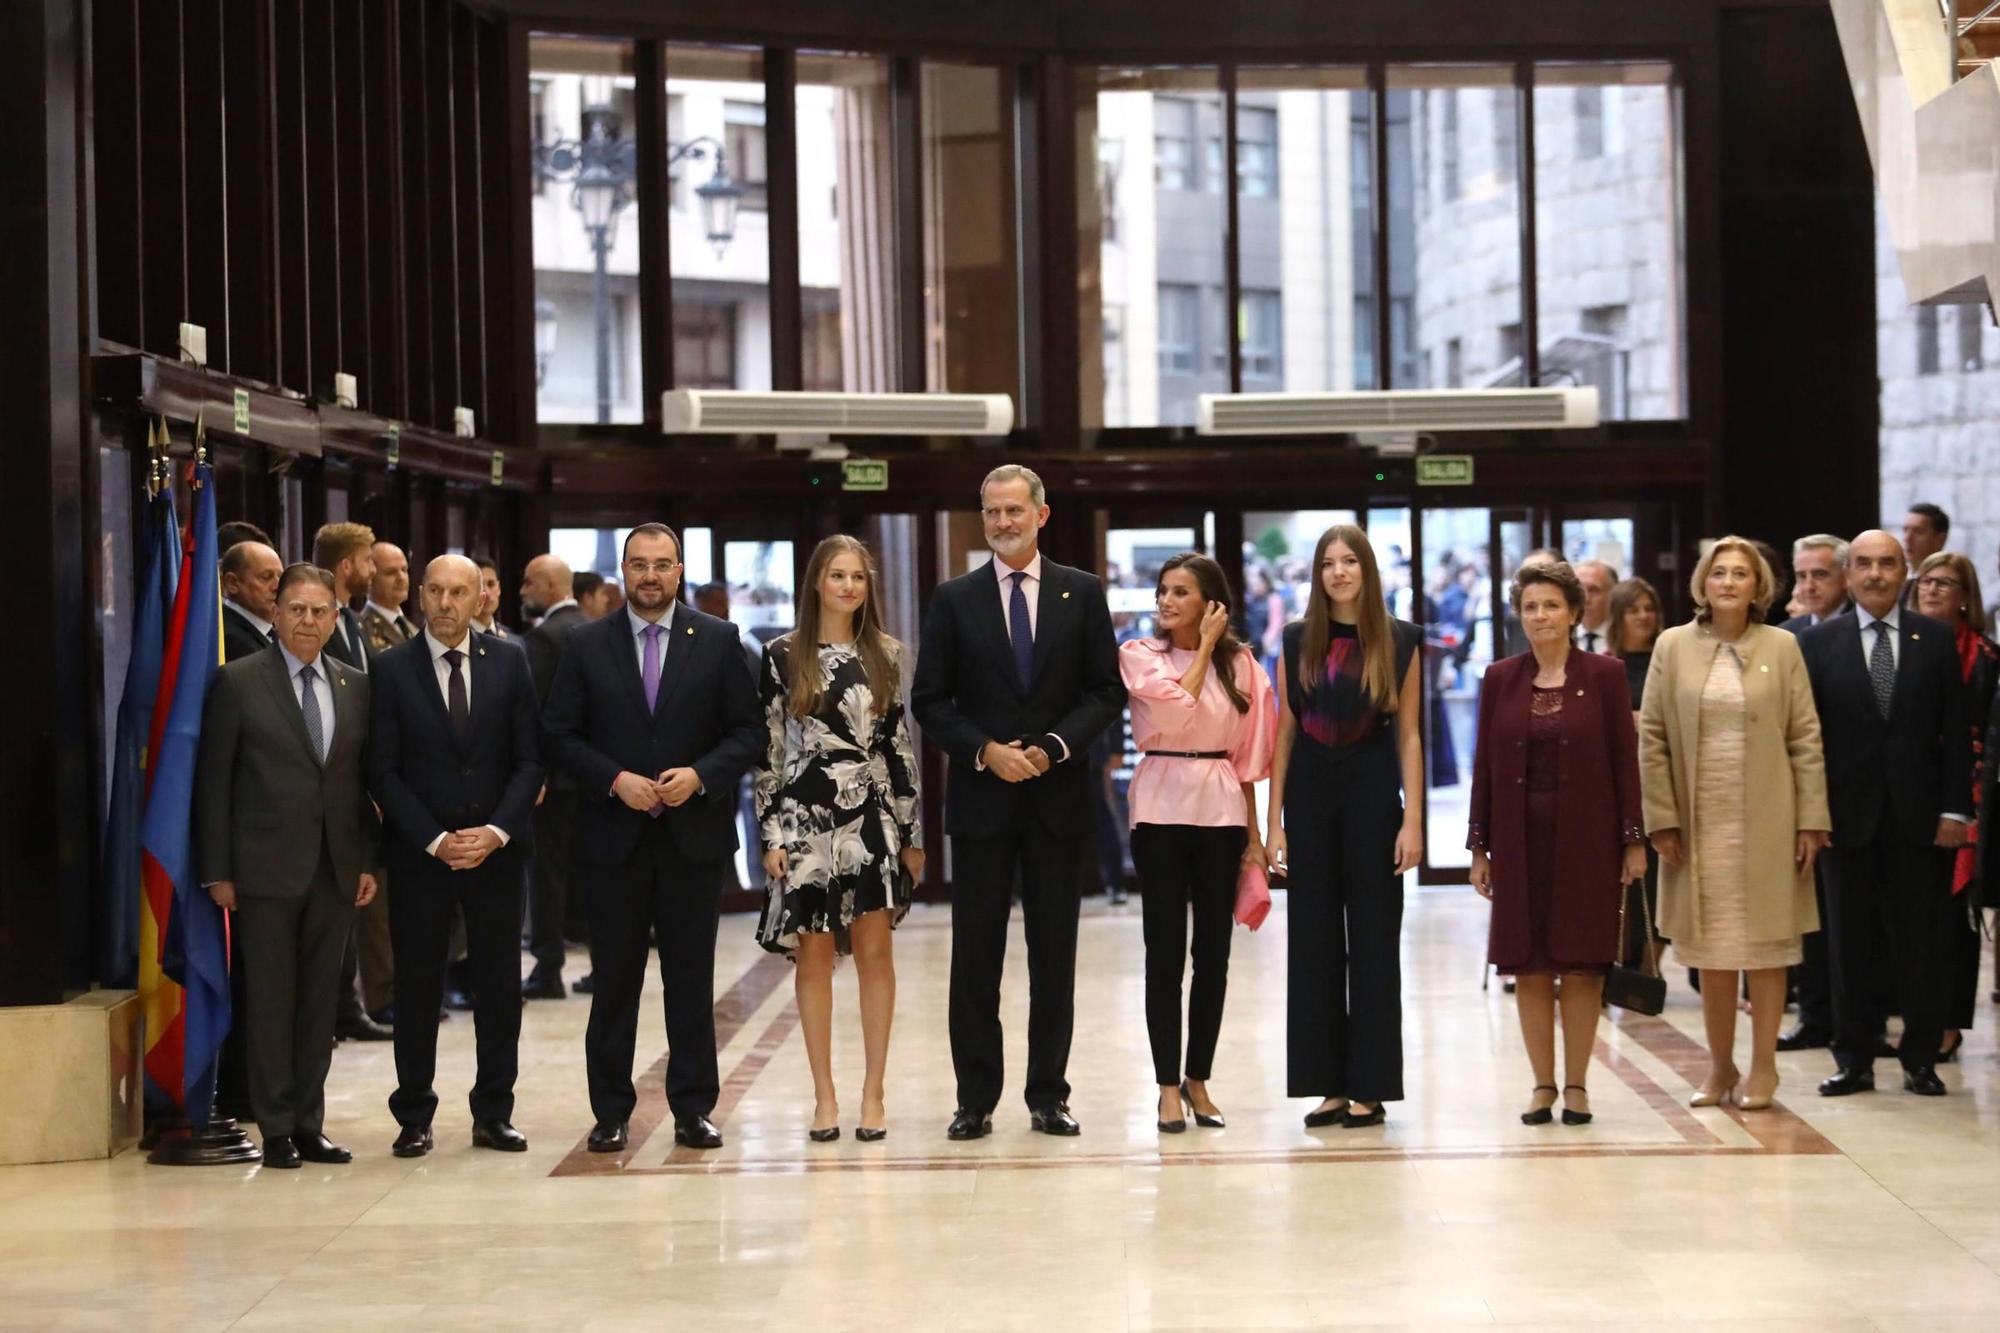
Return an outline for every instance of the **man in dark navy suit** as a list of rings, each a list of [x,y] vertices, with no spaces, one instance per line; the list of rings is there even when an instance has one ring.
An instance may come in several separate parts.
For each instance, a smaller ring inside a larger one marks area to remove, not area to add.
[[[709,1118],[719,1094],[712,997],[715,947],[724,866],[738,848],[734,815],[738,779],[766,750],[765,726],[734,626],[676,601],[682,570],[679,540],[666,526],[649,522],[631,530],[621,559],[629,596],[625,608],[575,629],[564,647],[542,719],[551,762],[576,783],[573,882],[587,901],[594,989],[585,1045],[594,1125],[587,1146],[598,1153],[623,1151],[636,1095],[631,1075],[650,930],[660,948],[669,1051],[665,1083],[679,1145],[718,1148],[723,1139]]]
[[[473,1145],[505,1151],[525,1151],[526,1141],[511,1125],[521,1008],[518,946],[521,898],[533,843],[533,808],[543,779],[535,689],[524,652],[510,643],[469,631],[480,600],[480,571],[465,557],[447,554],[429,562],[421,590],[425,629],[373,659],[370,787],[385,817],[384,859],[397,886],[389,908],[400,1007],[394,1033],[398,1086],[388,1103],[402,1129],[392,1149],[396,1156],[421,1156],[431,1149],[437,1026],[455,906],[462,911],[474,991],[477,1071],[470,1097]]]
[[[1855,607],[1799,635],[1820,720],[1834,837],[1824,859],[1837,1069],[1818,1089],[1826,1097],[1870,1091],[1881,1017],[1874,993],[1872,964],[1878,935],[1889,950],[1904,1022],[1900,1053],[1906,1091],[1937,1097],[1947,1090],[1933,1068],[1942,1038],[1946,1004],[1942,950],[1945,915],[1951,911],[1950,870],[1954,850],[1966,841],[1972,757],[1957,650],[1951,628],[1899,605],[1907,568],[1902,548],[1891,534],[1877,529],[1857,536],[1849,546],[1848,580]]]
[[[1029,958],[1030,1008],[1025,1096],[1033,1130],[1066,1137],[1081,1132],[1069,1110],[1066,1066],[1072,1037],[1081,850],[1093,822],[1091,743],[1117,718],[1126,699],[1105,592],[1097,577],[1041,558],[1037,536],[1050,515],[1042,480],[1026,467],[1007,465],[990,472],[981,489],[984,533],[995,558],[987,565],[937,586],[926,609],[911,698],[925,735],[950,756],[946,825],[954,846],[949,1030],[959,1103],[946,1135],[960,1141],[985,1136],[1003,1086],[1003,1038],[999,1009],[1009,915],[1018,872]]]

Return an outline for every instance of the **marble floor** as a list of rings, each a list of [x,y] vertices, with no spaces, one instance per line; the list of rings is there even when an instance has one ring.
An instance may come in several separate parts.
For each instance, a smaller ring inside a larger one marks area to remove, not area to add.
[[[471,1068],[472,1024],[462,1015],[441,1030],[439,1150],[417,1163],[390,1157],[388,1047],[343,1045],[334,1060],[328,1131],[358,1152],[353,1165],[288,1171],[151,1168],[136,1151],[107,1162],[0,1169],[0,1328],[123,1329],[759,1329],[1452,1327],[1989,1331],[2000,1317],[2000,1093],[1992,1006],[1985,1005],[1941,1101],[1906,1096],[1885,1065],[1881,1093],[1828,1102],[1812,1094],[1826,1054],[1784,1055],[1781,1105],[1768,1113],[1684,1107],[1705,1066],[1695,998],[1676,976],[1666,1017],[1605,1024],[1590,1078],[1597,1120],[1585,1128],[1518,1124],[1530,1078],[1507,995],[1479,985],[1486,907],[1464,890],[1413,892],[1405,935],[1407,1099],[1381,1129],[1307,1131],[1283,1093],[1284,903],[1256,935],[1239,930],[1214,1091],[1229,1128],[1158,1135],[1141,1011],[1139,906],[1087,905],[1081,932],[1073,1106],[1085,1133],[1072,1141],[1033,1135],[1011,1091],[988,1140],[956,1146],[942,1137],[952,1101],[945,1018],[948,914],[920,906],[896,937],[901,1002],[890,1070],[888,1141],[855,1143],[861,1048],[849,969],[837,978],[836,1058],[848,1135],[830,1146],[803,1140],[812,1102],[786,964],[759,954],[748,917],[726,919],[717,975],[726,1149],[706,1156],[675,1149],[663,1121],[657,998],[649,1001],[637,1066],[650,1074],[623,1158],[587,1155],[581,998],[527,1006],[516,1123],[532,1144],[524,1156],[471,1150],[462,1108]],[[1010,1074],[1018,1084],[1027,998],[1017,929],[1007,996]]]

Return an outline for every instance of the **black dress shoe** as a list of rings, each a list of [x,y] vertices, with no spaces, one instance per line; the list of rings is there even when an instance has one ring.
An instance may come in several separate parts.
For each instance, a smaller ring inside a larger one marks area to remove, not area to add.
[[[1341,1106],[1331,1109],[1308,1112],[1304,1118],[1305,1127],[1312,1129],[1328,1127],[1344,1123],[1348,1108],[1344,1102]]]
[[[1179,1090],[1181,1099],[1193,1117],[1195,1124],[1203,1128],[1226,1128],[1225,1118],[1219,1111],[1211,1115],[1203,1113],[1196,1109],[1192,1099],[1188,1083],[1185,1079],[1181,1082]]]
[[[628,1143],[628,1132],[626,1122],[598,1122],[587,1137],[587,1150],[596,1153],[615,1153],[624,1151]]]
[[[990,1134],[992,1127],[991,1115],[960,1108],[954,1114],[947,1131],[947,1138],[954,1141],[966,1141],[975,1140]]]
[[[1797,1051],[1828,1048],[1833,1037],[1829,1031],[1802,1023],[1789,1032],[1779,1035],[1775,1048],[1779,1051]]]
[[[504,1152],[525,1152],[528,1146],[525,1138],[505,1119],[474,1121],[472,1132],[472,1143],[474,1147],[491,1149]]]
[[[570,984],[572,993],[577,994],[589,995],[594,993],[594,974],[587,974]]]
[[[559,973],[551,976],[539,973],[532,973],[523,983],[521,992],[523,999],[542,999],[557,1000],[567,998],[569,992],[562,980]]]
[[[288,1136],[269,1136],[263,1140],[263,1165],[270,1168],[285,1169],[299,1169],[302,1164],[302,1156],[293,1139]]]
[[[430,1127],[410,1125],[402,1128],[392,1147],[392,1155],[399,1158],[414,1158],[426,1155],[433,1149],[433,1136]]]
[[[358,1008],[341,1017],[335,1028],[336,1037],[347,1040],[368,1041],[386,1041],[394,1039],[393,1029],[375,1021]]]
[[[1905,1091],[1922,1096],[1937,1097],[1946,1095],[1948,1090],[1931,1065],[1910,1067],[1904,1073],[1903,1086]]]
[[[303,1160],[319,1164],[349,1164],[353,1159],[351,1151],[330,1141],[322,1132],[309,1135],[296,1135],[293,1140],[299,1155]]]
[[[1819,1083],[1818,1091],[1821,1096],[1836,1097],[1875,1091],[1876,1085],[1872,1070],[1860,1069],[1843,1069]]]
[[[1032,1131],[1055,1136],[1071,1137],[1080,1135],[1080,1125],[1071,1114],[1066,1104],[1058,1104],[1050,1108],[1030,1110],[1030,1126]]]
[[[705,1115],[694,1115],[685,1117],[677,1117],[675,1122],[674,1137],[678,1145],[701,1150],[720,1149],[724,1144],[723,1137],[717,1128]]]

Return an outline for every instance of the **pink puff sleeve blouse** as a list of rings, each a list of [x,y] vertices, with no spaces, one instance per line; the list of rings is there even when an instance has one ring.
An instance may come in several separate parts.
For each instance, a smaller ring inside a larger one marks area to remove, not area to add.
[[[1121,675],[1128,691],[1133,738],[1142,755],[1129,791],[1130,824],[1244,827],[1247,819],[1241,785],[1268,778],[1276,723],[1269,680],[1250,651],[1238,652],[1233,663],[1235,684],[1251,705],[1247,714],[1236,711],[1213,667],[1205,676],[1199,696],[1189,696],[1179,683],[1196,656],[1195,651],[1174,648],[1155,638],[1124,642],[1119,651]],[[1147,755],[1146,751],[1225,752],[1226,758],[1200,759]]]

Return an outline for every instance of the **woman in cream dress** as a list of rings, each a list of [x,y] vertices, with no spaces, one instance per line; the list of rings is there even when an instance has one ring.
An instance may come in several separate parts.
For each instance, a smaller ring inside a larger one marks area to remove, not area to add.
[[[1683,964],[1698,969],[1712,1069],[1691,1102],[1706,1107],[1727,1101],[1741,1081],[1740,1107],[1768,1108],[1779,1082],[1774,1052],[1786,994],[1786,969],[1800,961],[1802,934],[1819,928],[1812,867],[1829,829],[1819,722],[1801,654],[1792,635],[1761,623],[1776,590],[1769,565],[1747,540],[1725,536],[1706,551],[1690,580],[1696,620],[1663,632],[1656,645],[1640,711],[1640,764],[1647,830],[1662,862],[1659,927]],[[1748,973],[1752,1020],[1752,1051],[1748,1079],[1741,1077],[1733,1053],[1740,971]]]

